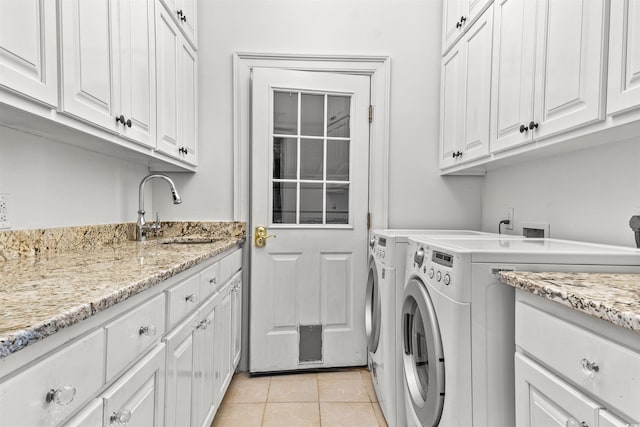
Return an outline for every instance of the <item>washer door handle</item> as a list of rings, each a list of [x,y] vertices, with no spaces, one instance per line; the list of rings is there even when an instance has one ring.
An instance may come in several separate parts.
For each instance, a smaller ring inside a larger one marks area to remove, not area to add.
[[[411,330],[410,332],[412,321],[412,316],[409,312],[404,315],[404,325],[403,329],[404,335],[404,349],[405,355],[412,355],[411,344]]]

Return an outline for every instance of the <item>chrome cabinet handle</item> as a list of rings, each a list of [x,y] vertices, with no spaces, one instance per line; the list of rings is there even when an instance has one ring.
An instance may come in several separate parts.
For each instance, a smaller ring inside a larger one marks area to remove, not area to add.
[[[47,393],[46,398],[46,402],[49,403],[53,402],[58,405],[62,405],[62,406],[70,404],[73,400],[76,394],[76,388],[68,385],[66,385],[56,389],[52,389]]]
[[[599,370],[599,366],[596,362],[592,362],[585,358],[584,357],[581,361],[583,370],[586,374],[590,374],[597,373]]]
[[[153,325],[144,325],[140,327],[139,331],[139,335],[154,336],[157,334],[157,328]]]
[[[120,411],[112,413],[110,417],[110,423],[113,424],[115,423],[120,424],[124,424],[128,423],[131,419],[132,414],[130,410],[120,410]]]
[[[193,303],[197,301],[197,296],[194,294],[190,294],[186,296],[185,301]]]
[[[210,279],[209,282],[209,283],[213,285],[217,284],[217,279],[218,278],[214,277]]]

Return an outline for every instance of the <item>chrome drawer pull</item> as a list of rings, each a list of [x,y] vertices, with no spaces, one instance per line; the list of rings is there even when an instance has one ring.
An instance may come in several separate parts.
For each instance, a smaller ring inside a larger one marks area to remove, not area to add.
[[[582,362],[582,366],[583,370],[585,373],[590,374],[595,373],[599,371],[599,366],[596,362],[592,362],[588,360],[583,358],[581,362]]]
[[[190,295],[186,296],[185,301],[193,303],[197,301],[197,296],[194,294],[188,294]]]
[[[110,417],[110,423],[113,424],[115,423],[120,424],[124,424],[128,423],[131,419],[132,414],[130,410],[120,410],[122,411],[112,413]]]
[[[70,404],[73,400],[76,394],[76,388],[71,386],[66,385],[56,389],[52,389],[47,393],[46,398],[46,402],[49,403],[53,402],[59,405],[66,405]]]
[[[154,336],[157,334],[157,328],[153,325],[144,325],[140,327],[139,331],[139,335]]]
[[[213,277],[215,278],[211,278],[209,281],[209,283],[213,285],[217,284],[217,278]]]

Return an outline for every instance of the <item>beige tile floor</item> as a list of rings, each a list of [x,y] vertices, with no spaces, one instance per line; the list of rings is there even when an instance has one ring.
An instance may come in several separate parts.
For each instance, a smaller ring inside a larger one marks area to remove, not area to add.
[[[234,377],[211,427],[370,427],[387,426],[376,398],[369,372],[363,369],[349,369],[336,372],[289,374],[271,376],[251,377],[246,373],[237,373]]]

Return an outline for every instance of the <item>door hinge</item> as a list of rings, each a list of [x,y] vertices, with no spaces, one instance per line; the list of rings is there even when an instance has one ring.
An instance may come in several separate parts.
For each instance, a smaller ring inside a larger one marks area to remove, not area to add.
[[[369,213],[367,213],[367,229],[370,229],[371,227],[371,214]]]
[[[369,123],[372,123],[373,119],[373,107],[371,104],[369,107]]]

